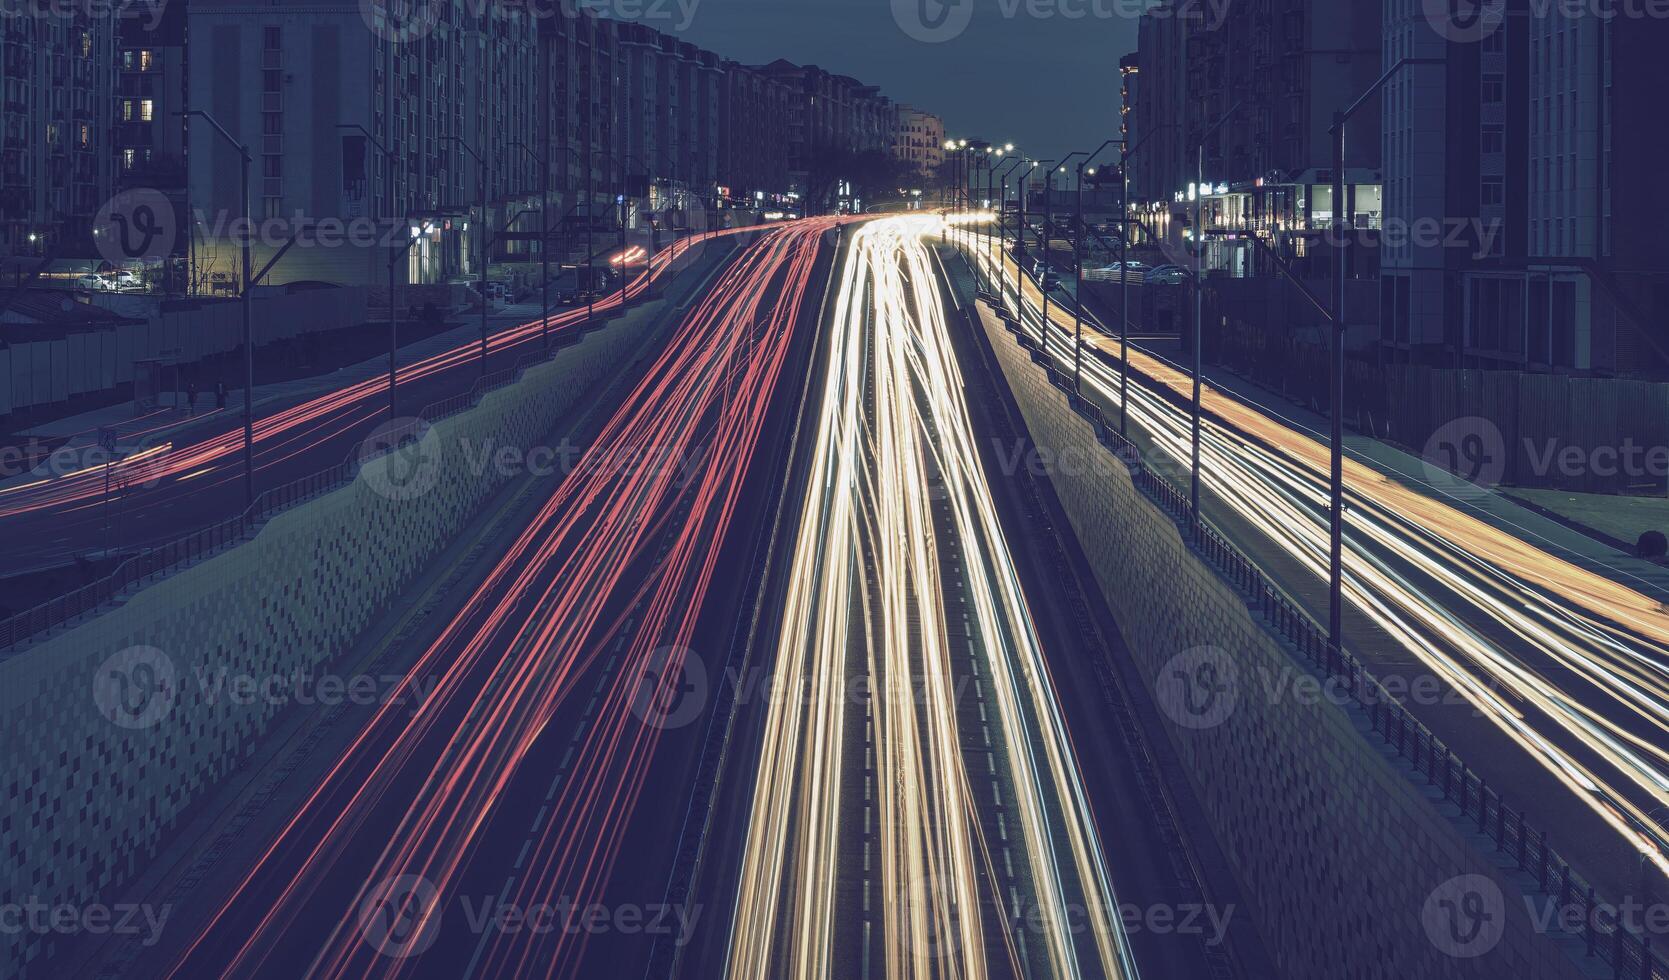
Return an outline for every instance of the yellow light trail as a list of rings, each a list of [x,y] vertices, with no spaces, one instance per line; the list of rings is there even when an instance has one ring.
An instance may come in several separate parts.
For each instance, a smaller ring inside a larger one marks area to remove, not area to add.
[[[1583,569],[1346,457],[1345,597],[1565,784],[1664,873],[1669,874],[1663,843],[1669,836],[1669,616],[1662,604],[1599,574]],[[1205,383],[1201,394],[1202,409],[1228,424],[1202,420],[1202,483],[1239,517],[1322,580],[1328,575],[1327,509],[1329,453],[1327,446]],[[1166,454],[1186,469],[1190,448],[1189,414],[1138,382],[1130,384],[1129,418]],[[1133,346],[1129,353],[1132,372],[1191,398],[1191,376]],[[1088,355],[1082,361],[1084,392],[1110,406],[1118,405],[1119,367]],[[1049,350],[1068,371],[1072,361],[1073,323],[1069,312],[1050,308]],[[983,236],[974,255],[986,273],[1012,285],[1014,262]],[[1036,336],[1041,298],[1031,280],[1023,278],[1029,332]],[[1117,356],[1118,342],[1085,326],[1085,344]],[[1571,753],[1574,745],[1620,775],[1620,786]],[[1534,669],[1526,653],[1556,666],[1559,677]],[[1502,696],[1501,690],[1535,711],[1536,718]],[[1504,631],[1515,639],[1506,645],[1489,637]],[[1426,576],[1437,589],[1422,587],[1413,577]],[[1013,304],[1013,288],[1004,288],[1004,303]]]

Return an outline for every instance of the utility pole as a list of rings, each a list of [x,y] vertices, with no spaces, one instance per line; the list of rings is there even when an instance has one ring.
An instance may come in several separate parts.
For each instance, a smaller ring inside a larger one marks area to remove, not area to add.
[[[253,429],[253,377],[252,290],[250,285],[252,273],[251,252],[252,225],[250,175],[252,156],[247,146],[237,140],[208,113],[201,110],[186,110],[179,115],[200,117],[239,153],[241,166],[241,190],[243,217],[241,260],[242,268],[242,326],[245,376],[244,393],[244,480],[246,505],[254,504]]]

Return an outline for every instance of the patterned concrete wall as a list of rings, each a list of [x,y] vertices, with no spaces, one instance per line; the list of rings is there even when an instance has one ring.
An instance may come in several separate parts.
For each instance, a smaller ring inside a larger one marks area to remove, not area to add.
[[[283,697],[234,698],[216,679],[224,675],[269,680],[287,694],[318,678],[336,655],[349,647],[388,599],[399,592],[513,473],[481,462],[481,445],[534,448],[588,388],[632,359],[658,329],[664,301],[640,308],[528,371],[518,383],[488,394],[479,406],[427,428],[410,460],[391,473],[388,456],[368,462],[352,484],[272,518],[251,540],[143,589],[106,612],[0,663],[0,852],[0,978],[27,976],[26,965],[48,951],[55,933],[27,920],[27,907],[83,911],[144,865],[176,818],[239,762],[281,708]]]
[[[1053,466],[1049,471],[1076,534],[1162,715],[1215,832],[1234,865],[1281,975],[1299,980],[1525,979],[1581,977],[1566,940],[1536,931],[1524,892],[1465,834],[1452,806],[1437,807],[1392,757],[1366,738],[1366,725],[1329,699],[1307,695],[1307,667],[1253,619],[1246,602],[1187,548],[1172,520],[1135,488],[1127,470],[1116,464]],[[1113,459],[999,321],[986,315],[985,329],[1035,442],[1057,460]]]

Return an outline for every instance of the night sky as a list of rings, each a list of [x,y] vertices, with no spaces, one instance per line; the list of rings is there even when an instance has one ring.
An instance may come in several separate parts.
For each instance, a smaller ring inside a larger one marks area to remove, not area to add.
[[[944,12],[952,31],[958,15],[935,0],[699,0],[682,38],[744,63],[763,63],[781,57],[799,63],[812,63],[881,87],[890,98],[943,115],[949,135],[1015,142],[1026,154],[1052,158],[1065,150],[1090,149],[1116,132],[1118,108],[1118,59],[1135,47],[1136,21],[1120,13],[1140,5],[1112,0],[960,0],[972,7],[965,28],[949,40],[930,44],[907,34],[899,19],[911,24],[924,3],[933,18]],[[685,18],[674,0],[665,0],[673,26]],[[666,31],[669,23],[646,15],[643,21]],[[1033,16],[1037,10],[1054,11],[1049,17]]]

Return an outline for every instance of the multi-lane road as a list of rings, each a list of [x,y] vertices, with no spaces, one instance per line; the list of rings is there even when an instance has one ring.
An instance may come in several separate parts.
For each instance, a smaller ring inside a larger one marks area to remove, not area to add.
[[[1038,606],[1037,535],[1014,548],[1013,486],[977,433],[962,371],[972,339],[933,241],[935,218],[907,217],[863,223],[809,220],[764,233],[730,261],[652,359],[629,369],[577,425],[587,448],[570,473],[514,481],[444,567],[421,577],[397,626],[342,655],[395,667],[396,690],[347,716],[286,716],[284,747],[252,757],[266,796],[211,798],[132,897],[170,905],[171,931],[153,948],[115,941],[77,949],[74,962],[113,976],[638,976],[1137,977],[1139,959],[1202,976],[1214,933],[1130,936],[1128,909],[1173,905],[1179,880],[1174,827],[1162,829],[1108,726],[1101,685],[1081,682],[1096,657],[1072,659],[1078,691],[1058,687],[1067,638],[1064,581]],[[1095,758],[1085,761],[1073,733],[1094,735]]]
[[[1134,976],[1101,846],[1039,644],[974,443],[935,271],[924,237],[936,223],[909,217],[860,226],[839,274],[810,483],[800,519],[775,669],[776,687],[762,739],[727,967],[730,977],[854,975],[872,968],[881,976]],[[1005,928],[998,911],[1016,902],[1038,910],[1046,927],[1032,934]],[[864,880],[861,902],[847,901],[831,868]]]
[[[1428,488],[1413,487],[1347,458],[1344,590],[1351,609],[1346,646],[1383,673],[1432,675],[1464,699],[1467,718],[1436,703],[1414,706],[1446,740],[1514,778],[1541,818],[1558,826],[1582,826],[1577,810],[1598,833],[1566,836],[1562,848],[1586,858],[1584,870],[1620,891],[1642,884],[1632,873],[1639,861],[1669,870],[1669,610],[1621,576],[1606,577],[1466,512],[1463,500],[1447,500]],[[1206,384],[1201,452],[1206,517],[1286,576],[1283,585],[1296,595],[1312,594],[1327,575],[1328,450],[1324,441]],[[1190,456],[1189,375],[1149,352],[1132,347],[1128,410],[1132,437],[1170,471],[1185,480]],[[1042,296],[1028,277],[1016,295],[1013,259],[1002,258],[991,238],[979,235],[972,256],[1034,338],[1043,336]],[[1119,402],[1119,342],[1092,324],[1084,327],[1083,392],[1115,417]],[[1073,362],[1073,317],[1057,303],[1049,309],[1048,349],[1068,374]],[[1513,766],[1516,752],[1541,764],[1533,775]]]
[[[483,571],[441,618],[392,691],[290,803],[271,835],[237,851],[248,866],[211,873],[184,898],[172,941],[127,962],[133,976],[583,976],[641,974],[657,931],[694,929],[695,913],[662,903],[702,747],[697,722],[710,705],[683,701],[692,659],[720,654],[709,642],[735,621],[745,578],[732,570],[751,556],[771,475],[810,335],[805,321],[827,222],[812,221],[767,233],[733,262],[610,413],[571,473],[543,489],[529,516],[482,561]]]

